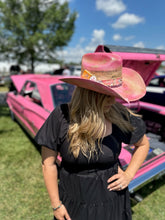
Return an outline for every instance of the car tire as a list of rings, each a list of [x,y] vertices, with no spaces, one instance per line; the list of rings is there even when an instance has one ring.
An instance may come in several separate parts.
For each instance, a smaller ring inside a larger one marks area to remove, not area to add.
[[[12,110],[10,110],[10,115],[12,120],[15,121],[16,121],[15,116]]]

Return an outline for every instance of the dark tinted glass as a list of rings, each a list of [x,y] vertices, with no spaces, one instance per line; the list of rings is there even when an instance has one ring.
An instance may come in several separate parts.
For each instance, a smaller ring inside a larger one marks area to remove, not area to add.
[[[55,107],[61,104],[69,102],[71,99],[72,94],[75,87],[75,86],[65,83],[61,83],[61,84],[52,85],[51,87],[51,91],[53,100],[54,106]]]

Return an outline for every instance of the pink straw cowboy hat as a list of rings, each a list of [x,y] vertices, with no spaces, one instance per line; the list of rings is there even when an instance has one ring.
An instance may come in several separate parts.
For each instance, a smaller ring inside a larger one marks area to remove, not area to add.
[[[144,82],[141,76],[135,71],[133,69],[122,67],[122,60],[120,56],[111,53],[101,52],[97,52],[91,53],[86,54],[82,57],[81,72],[81,77],[72,76],[59,79],[65,82],[84,88],[108,95],[114,96],[127,102],[135,101],[141,98],[145,95],[146,91],[146,87]]]

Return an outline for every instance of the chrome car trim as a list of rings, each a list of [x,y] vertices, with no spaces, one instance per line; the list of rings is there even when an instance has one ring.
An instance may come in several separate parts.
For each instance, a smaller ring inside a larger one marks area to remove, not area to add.
[[[165,174],[165,162],[161,164],[147,172],[133,180],[131,182],[129,185],[129,192],[132,193],[133,193],[145,185],[152,181],[156,179],[158,179],[163,175]]]

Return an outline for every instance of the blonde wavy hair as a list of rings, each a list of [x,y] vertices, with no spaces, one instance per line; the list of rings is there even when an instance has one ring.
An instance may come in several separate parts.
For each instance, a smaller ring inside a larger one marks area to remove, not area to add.
[[[70,123],[68,133],[68,137],[70,142],[69,151],[73,153],[74,157],[77,158],[81,150],[83,155],[89,159],[95,154],[97,154],[96,145],[96,141],[98,142],[98,146],[101,152],[101,144],[100,144],[105,133],[105,118],[111,122],[117,125],[121,130],[125,132],[132,131],[133,129],[132,125],[129,122],[129,114],[128,109],[119,103],[115,101],[108,112],[104,113],[104,105],[106,101],[107,95],[102,94],[89,90],[82,88],[78,87],[74,90],[71,101],[69,105],[70,109]]]

